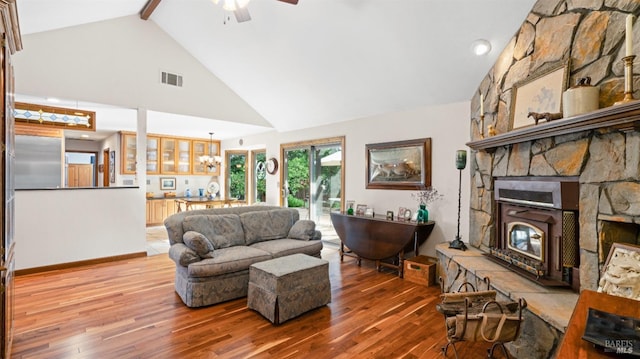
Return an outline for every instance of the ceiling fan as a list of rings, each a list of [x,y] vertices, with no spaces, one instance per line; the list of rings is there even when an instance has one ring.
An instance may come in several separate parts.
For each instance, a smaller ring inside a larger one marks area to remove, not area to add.
[[[222,5],[225,10],[233,12],[238,23],[239,23],[251,20],[251,17],[248,11],[247,6],[250,0],[211,0],[216,4],[222,1]],[[298,0],[276,0],[287,3],[297,6]]]

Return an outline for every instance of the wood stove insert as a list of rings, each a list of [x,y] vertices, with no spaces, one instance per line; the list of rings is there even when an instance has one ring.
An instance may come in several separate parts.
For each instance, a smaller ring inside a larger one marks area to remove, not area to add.
[[[574,290],[579,290],[579,267],[578,218],[579,184],[576,177],[501,177],[495,179],[494,183],[497,212],[496,233],[497,237],[494,245],[489,248],[488,258],[526,277],[546,286],[571,286]]]

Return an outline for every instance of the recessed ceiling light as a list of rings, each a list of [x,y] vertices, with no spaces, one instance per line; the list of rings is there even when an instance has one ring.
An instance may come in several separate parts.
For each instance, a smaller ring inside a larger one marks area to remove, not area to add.
[[[472,51],[475,55],[480,56],[484,55],[490,52],[491,48],[491,46],[490,42],[484,39],[478,39],[473,42],[471,46]]]
[[[59,99],[51,97],[47,97],[46,100],[46,101],[54,103],[59,103],[60,101]]]
[[[82,134],[81,137],[84,138],[89,138],[89,135],[85,134]]]

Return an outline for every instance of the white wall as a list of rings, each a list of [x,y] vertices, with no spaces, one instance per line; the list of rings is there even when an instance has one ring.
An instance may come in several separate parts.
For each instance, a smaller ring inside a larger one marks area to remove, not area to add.
[[[432,139],[432,184],[445,198],[429,206],[430,218],[436,221],[436,226],[428,241],[421,248],[421,252],[430,255],[435,255],[435,244],[455,239],[457,230],[458,192],[458,179],[459,173],[455,166],[455,152],[459,149],[467,149],[465,143],[469,141],[470,102],[462,102],[440,106],[424,108],[381,115],[340,123],[297,131],[281,133],[273,132],[243,138],[243,146],[238,148],[238,138],[222,141],[223,150],[234,149],[266,148],[267,156],[279,158],[280,143],[284,143],[338,136],[345,136],[345,199],[372,206],[377,213],[385,213],[388,209],[397,213],[399,207],[409,207],[414,213],[418,206],[418,202],[410,196],[416,191],[394,190],[365,190],[365,144],[398,141],[429,137]],[[462,204],[460,233],[464,241],[468,241],[470,176],[468,166],[462,172]],[[267,203],[272,204],[279,204],[279,175],[267,175]]]
[[[123,17],[26,35],[22,37],[24,48],[12,57],[15,74],[15,93],[33,96],[48,97],[54,95],[59,98],[92,102],[133,109],[141,107],[151,110],[215,119],[233,119],[238,122],[271,127],[268,122],[225,84],[208,70],[165,32],[152,21],[141,21],[137,14]],[[183,87],[168,86],[160,83],[160,75],[162,71],[180,74],[183,78]],[[42,54],[56,54],[49,57]]]
[[[71,139],[65,139],[65,152],[68,151],[94,152],[100,152],[101,150],[100,143],[96,141],[79,140]]]
[[[15,210],[16,269],[32,268],[146,251],[145,226],[145,202],[143,188],[99,188],[93,189],[40,190],[26,190],[16,191]]]

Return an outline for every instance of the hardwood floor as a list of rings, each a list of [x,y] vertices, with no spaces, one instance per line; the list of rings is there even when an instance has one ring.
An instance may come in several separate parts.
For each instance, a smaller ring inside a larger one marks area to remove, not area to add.
[[[174,264],[165,254],[17,277],[16,282],[14,337],[11,358],[321,358],[441,358],[440,349],[446,341],[442,316],[435,309],[439,292],[437,286],[425,287],[401,279],[391,273],[376,271],[371,262],[364,261],[359,268],[352,257],[340,263],[338,251],[326,248],[321,255],[330,262],[330,277],[332,288],[332,303],[275,327],[246,306],[246,298],[197,309],[186,308],[173,290]],[[486,344],[458,343],[460,358],[486,358]]]

